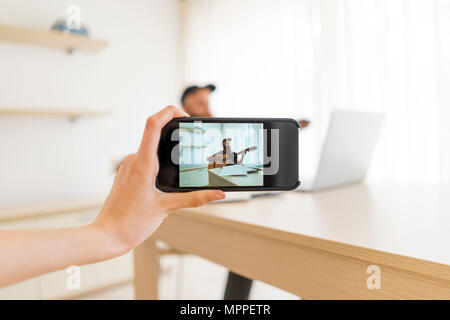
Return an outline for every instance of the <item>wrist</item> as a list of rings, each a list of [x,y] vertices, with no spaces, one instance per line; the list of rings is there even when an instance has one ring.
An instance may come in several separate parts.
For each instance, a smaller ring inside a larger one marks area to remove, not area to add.
[[[105,259],[110,259],[124,254],[128,252],[131,248],[124,243],[109,229],[100,223],[94,222],[90,224],[85,227],[91,231],[94,235],[95,233],[95,237],[98,241],[98,244],[100,244],[102,252],[105,254]]]

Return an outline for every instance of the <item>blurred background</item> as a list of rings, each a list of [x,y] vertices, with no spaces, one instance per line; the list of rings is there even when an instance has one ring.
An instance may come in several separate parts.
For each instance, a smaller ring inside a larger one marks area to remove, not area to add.
[[[422,181],[450,181],[450,89],[450,0],[136,0],[132,1],[80,0],[0,0],[0,208],[0,228],[44,228],[85,224],[94,218],[113,181],[115,163],[128,154],[136,151],[147,116],[169,104],[180,106],[180,96],[187,85],[213,83],[218,87],[211,95],[210,106],[214,116],[241,117],[287,117],[308,119],[312,123],[300,135],[301,172],[314,169],[332,109],[382,112],[386,116],[367,179]],[[133,299],[133,258],[130,254],[110,261],[82,268],[84,277],[82,291],[67,291],[65,271],[56,272],[0,290],[0,298],[80,298]],[[160,298],[173,299],[218,299],[222,297],[228,270],[194,256],[170,254],[161,258]],[[57,20],[68,21],[74,14],[78,7],[81,25],[87,29],[88,36],[72,35],[66,30],[63,38],[48,31]],[[250,298],[269,299],[299,298],[270,286],[256,281]]]

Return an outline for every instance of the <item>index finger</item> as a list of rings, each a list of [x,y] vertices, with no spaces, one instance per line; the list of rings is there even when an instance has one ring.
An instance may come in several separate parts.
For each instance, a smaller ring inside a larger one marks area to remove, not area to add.
[[[189,116],[188,114],[174,106],[168,106],[157,113],[149,117],[147,120],[145,128],[137,156],[147,162],[152,161],[156,155],[162,129],[168,122],[174,118],[180,117],[184,117]]]

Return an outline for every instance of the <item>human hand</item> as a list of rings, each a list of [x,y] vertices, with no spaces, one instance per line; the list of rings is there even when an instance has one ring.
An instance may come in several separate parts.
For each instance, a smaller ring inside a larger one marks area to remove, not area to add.
[[[169,106],[152,116],[148,118],[138,153],[127,156],[120,165],[110,193],[98,217],[92,225],[109,234],[119,254],[124,253],[138,245],[151,235],[163,221],[169,212],[180,208],[200,206],[209,202],[225,198],[224,192],[219,190],[206,190],[182,193],[164,193],[156,188],[155,182],[159,167],[157,153],[161,130],[172,118],[190,116],[173,106]]]
[[[304,120],[299,120],[300,127],[301,129],[305,128],[309,125],[310,121],[308,120],[302,119]]]

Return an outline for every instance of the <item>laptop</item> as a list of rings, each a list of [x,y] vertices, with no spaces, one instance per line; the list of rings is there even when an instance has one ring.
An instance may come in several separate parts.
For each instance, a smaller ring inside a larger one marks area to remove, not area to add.
[[[300,177],[301,183],[297,191],[311,191],[334,187],[360,181],[366,176],[375,146],[379,136],[384,118],[383,114],[342,110],[334,110],[331,116],[328,130],[321,154],[318,168],[316,174],[312,178]]]

